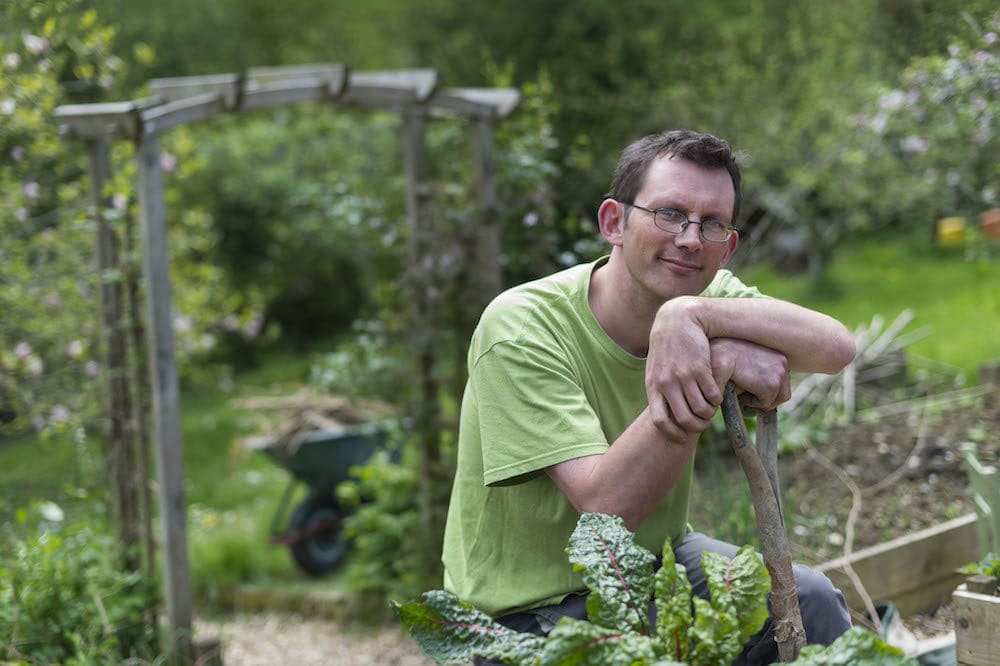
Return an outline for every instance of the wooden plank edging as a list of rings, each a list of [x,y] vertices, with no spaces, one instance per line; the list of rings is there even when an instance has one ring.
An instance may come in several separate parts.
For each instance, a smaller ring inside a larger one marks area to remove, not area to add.
[[[843,592],[850,608],[864,611],[864,606],[861,597],[844,571],[845,564],[849,564],[865,586],[867,593],[874,602],[892,601],[903,616],[933,609],[949,601],[953,592],[962,579],[956,569],[980,559],[976,527],[977,515],[972,513],[854,553],[848,558],[839,558],[814,567],[828,576],[835,586]]]

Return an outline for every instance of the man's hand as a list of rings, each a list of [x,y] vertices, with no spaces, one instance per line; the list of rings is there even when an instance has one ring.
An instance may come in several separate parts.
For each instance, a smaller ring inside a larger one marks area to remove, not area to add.
[[[646,370],[646,389],[651,418],[655,426],[666,435],[679,440],[706,430],[722,399],[724,383],[718,384],[712,365],[710,342],[703,327],[696,317],[697,297],[679,297],[669,301],[661,307],[656,316],[650,334]]]
[[[714,338],[710,342],[712,372],[721,391],[731,379],[740,391],[740,402],[750,408],[767,411],[773,409],[790,398],[791,392],[787,357],[781,353],[769,348],[747,341],[729,338]]]

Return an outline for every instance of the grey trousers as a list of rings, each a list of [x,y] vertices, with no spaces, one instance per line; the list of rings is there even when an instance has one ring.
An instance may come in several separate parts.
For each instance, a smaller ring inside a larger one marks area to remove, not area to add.
[[[830,644],[851,626],[851,619],[843,595],[830,582],[826,576],[802,565],[793,566],[802,618],[808,644]],[[567,616],[583,620],[587,619],[585,594],[572,594],[557,605],[542,607],[497,618],[498,622],[517,631],[547,635],[561,617]],[[695,595],[705,598],[709,596],[706,578],[700,564],[701,554],[705,550],[717,552],[732,559],[739,549],[734,545],[708,537],[698,532],[691,532],[673,549],[677,562],[685,567]],[[778,652],[770,617],[759,632],[751,637],[734,664],[741,666],[755,666],[778,662]],[[486,666],[503,663],[476,658],[476,666]],[[654,611],[651,603],[651,618]]]

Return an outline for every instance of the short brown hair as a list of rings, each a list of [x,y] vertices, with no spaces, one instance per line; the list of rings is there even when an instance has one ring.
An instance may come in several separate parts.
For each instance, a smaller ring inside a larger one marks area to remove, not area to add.
[[[739,212],[741,201],[741,174],[736,158],[728,142],[715,136],[690,130],[670,130],[646,136],[634,142],[625,148],[615,170],[610,190],[604,197],[632,205],[643,184],[647,173],[653,161],[664,155],[682,158],[708,169],[725,168],[730,174],[735,192],[733,215],[734,223]]]

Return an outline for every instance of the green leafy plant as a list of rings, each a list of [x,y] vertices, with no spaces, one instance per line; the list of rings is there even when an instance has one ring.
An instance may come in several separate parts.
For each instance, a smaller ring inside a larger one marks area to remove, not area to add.
[[[967,575],[974,575],[978,574],[990,576],[994,576],[1000,578],[1000,555],[990,552],[980,562],[969,564],[959,569],[959,573]]]
[[[392,605],[394,612],[426,654],[439,663],[467,662],[477,655],[517,665],[630,664],[667,666],[672,664],[711,665],[732,663],[748,638],[761,629],[768,615],[767,600],[771,579],[755,551],[745,545],[732,560],[715,553],[703,552],[702,565],[708,581],[710,600],[694,596],[684,567],[676,562],[669,539],[664,543],[661,567],[654,572],[655,556],[637,544],[619,517],[585,512],[571,536],[567,552],[574,569],[581,571],[588,590],[587,609],[590,622],[563,617],[547,637],[513,631],[441,589],[424,593],[422,600]],[[801,651],[797,664],[915,664],[899,651],[863,629],[853,628],[830,646],[808,646]],[[650,624],[650,601],[655,607],[655,624]]]
[[[118,568],[115,558],[108,556],[118,548],[113,536],[89,526],[75,526],[58,531],[46,530],[29,539],[15,539],[0,551],[0,660],[12,660],[17,663],[77,664],[118,663],[127,658],[157,659],[159,648],[155,622],[148,619],[158,600],[158,583],[139,572],[125,572]]]

